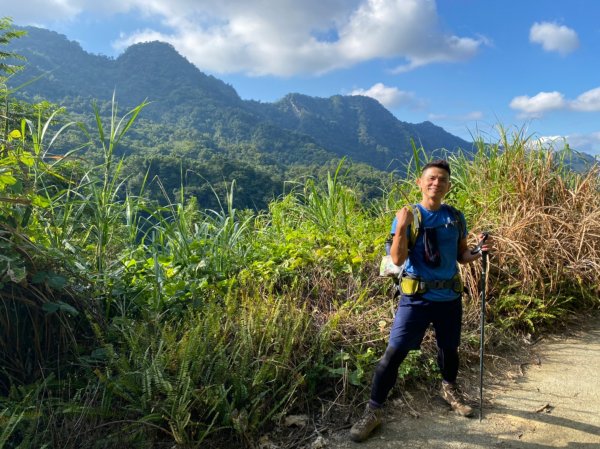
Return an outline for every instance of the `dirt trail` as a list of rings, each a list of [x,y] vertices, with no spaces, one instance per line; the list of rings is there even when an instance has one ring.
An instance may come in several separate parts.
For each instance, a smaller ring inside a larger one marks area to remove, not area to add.
[[[359,444],[349,441],[347,431],[341,432],[328,439],[326,448],[405,449],[427,448],[432,449],[481,449],[486,448],[525,449],[567,448],[600,449],[600,317],[596,317],[582,329],[567,337],[549,339],[537,345],[532,363],[523,366],[523,375],[499,385],[486,385],[483,420],[462,418],[450,411],[441,399],[427,402],[417,401],[411,405],[416,413],[407,413],[407,406],[401,407],[402,413],[392,404],[387,405],[384,425],[365,442]],[[472,392],[479,392],[476,386]]]

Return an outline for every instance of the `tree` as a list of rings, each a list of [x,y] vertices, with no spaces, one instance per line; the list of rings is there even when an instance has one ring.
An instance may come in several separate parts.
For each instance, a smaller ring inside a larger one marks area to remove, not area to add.
[[[9,115],[8,111],[9,107],[8,90],[5,84],[7,78],[24,67],[21,65],[17,65],[10,63],[16,60],[23,60],[24,57],[13,52],[8,52],[0,50],[0,102],[4,103],[4,114],[0,115],[4,122],[1,128],[3,132],[1,136],[2,147],[0,147],[0,156],[4,158],[8,156],[8,151],[3,139],[7,138],[9,129]],[[0,45],[7,45],[14,39],[18,38],[24,35],[24,31],[14,30],[12,26],[12,19],[3,16],[0,20]]]
[[[10,63],[13,60],[24,60],[24,57],[13,52],[0,51],[0,83],[3,84],[7,77],[15,73],[23,68],[23,66]],[[19,38],[26,34],[26,31],[15,30],[12,26],[12,19],[7,17],[2,17],[0,20],[0,44],[5,46],[10,43],[14,39]],[[8,60],[10,62],[4,62]]]

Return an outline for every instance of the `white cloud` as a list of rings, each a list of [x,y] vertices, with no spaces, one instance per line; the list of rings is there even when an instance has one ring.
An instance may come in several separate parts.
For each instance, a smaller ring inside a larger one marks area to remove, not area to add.
[[[580,111],[600,111],[600,87],[585,92],[577,97],[571,104],[572,109]]]
[[[542,144],[552,146],[553,149],[559,150],[563,148],[567,142],[571,149],[600,157],[600,132],[593,132],[588,134],[573,134],[562,136],[543,136],[538,139]]]
[[[396,87],[385,86],[383,83],[377,83],[368,89],[356,89],[351,92],[350,95],[361,95],[370,97],[375,99],[388,108],[393,108],[399,106],[405,106],[413,108],[418,108],[423,107],[424,103],[423,101],[417,99],[414,93],[400,90]]]
[[[169,16],[169,23],[176,31],[173,35],[162,36],[199,67],[218,72],[243,72],[255,75],[269,74],[286,76],[298,74],[319,74],[374,59],[386,58],[407,60],[408,64],[401,66],[403,70],[441,61],[459,61],[474,56],[482,41],[441,33],[434,0],[366,0],[347,2],[339,0],[312,0],[299,3],[294,0],[286,0],[275,3],[257,0],[253,2],[241,1],[213,10],[222,25],[218,26],[199,28],[196,23],[188,21],[187,14],[180,17]],[[331,40],[320,40],[315,36],[318,31],[329,31],[338,38]],[[128,44],[146,39],[144,34],[129,36]]]
[[[426,49],[416,52],[407,49],[406,53],[409,60],[409,64],[400,65],[393,69],[391,73],[404,73],[432,63],[443,62],[455,62],[469,59],[475,55],[481,45],[488,41],[483,39],[460,38],[456,36],[445,36]]]
[[[521,111],[520,117],[539,117],[544,113],[553,110],[564,109],[568,104],[565,100],[563,94],[556,91],[551,92],[541,92],[532,97],[524,96],[515,97],[510,103],[510,108]]]
[[[596,156],[600,156],[600,132],[594,132],[587,134],[573,134],[566,137],[566,141],[567,140],[571,148]]]
[[[15,1],[0,0],[14,13],[13,17],[18,24],[31,23],[34,17],[37,23],[74,20],[84,12],[103,15],[126,12],[159,21],[163,32],[153,29],[141,30],[121,37],[114,45],[121,49],[133,43],[154,40],[169,42],[182,54],[201,69],[218,73],[244,73],[254,75],[289,76],[299,74],[319,74],[375,59],[388,59],[402,62],[396,71],[405,71],[431,63],[460,61],[473,57],[486,39],[456,36],[441,29],[434,0],[298,0],[201,0],[107,0],[99,3],[82,0],[21,0],[15,8]]]
[[[535,139],[531,141],[531,148],[538,148],[539,144],[545,147],[550,147],[555,150],[559,150],[563,148],[567,142],[567,136],[557,135],[551,136],[542,136]]]
[[[510,108],[520,111],[520,118],[540,118],[544,113],[555,110],[571,110],[583,112],[593,112],[600,111],[600,87],[586,91],[579,95],[576,99],[572,100],[565,99],[563,94],[557,91],[549,92],[541,92],[532,97],[526,96],[518,96],[512,99],[510,103]]]
[[[363,61],[374,57],[385,58],[403,58],[408,62],[399,66],[394,71],[398,73],[436,62],[450,62],[464,60],[474,56],[484,40],[480,38],[476,39],[454,36],[443,32],[439,23],[435,0],[366,0],[353,14],[348,22],[341,28],[339,47],[348,60]]]
[[[15,24],[20,25],[29,25],[42,26],[51,24],[53,22],[67,22],[75,19],[85,11],[87,11],[104,16],[109,16],[120,13],[126,12],[135,7],[136,1],[126,0],[104,0],[100,2],[93,2],[86,0],[23,0],[19,1],[7,0],[0,0],[0,10],[9,12],[8,16],[12,18]]]
[[[532,25],[529,38],[531,42],[541,44],[543,49],[547,51],[555,51],[563,55],[565,55],[577,49],[579,45],[579,41],[577,33],[572,29],[565,26],[554,23],[547,22],[537,23],[537,22]]]

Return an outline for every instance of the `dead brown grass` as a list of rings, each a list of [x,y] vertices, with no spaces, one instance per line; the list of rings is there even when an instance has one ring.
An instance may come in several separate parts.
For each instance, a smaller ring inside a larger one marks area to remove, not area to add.
[[[585,173],[576,173],[566,169],[554,152],[546,150],[526,151],[524,143],[520,142],[517,149],[513,148],[496,157],[504,159],[501,163],[496,162],[495,168],[503,173],[494,172],[493,162],[488,162],[487,170],[479,170],[488,176],[486,184],[503,183],[502,188],[490,188],[490,192],[502,192],[497,198],[488,198],[488,204],[493,204],[494,209],[476,218],[473,229],[491,228],[498,248],[491,257],[488,280],[488,297],[491,301],[490,314],[510,318],[504,324],[533,331],[538,324],[550,323],[571,312],[600,306],[600,168],[597,164]],[[463,269],[463,276],[470,298],[478,298],[479,266],[470,266]],[[470,328],[476,327],[479,315],[478,301],[467,302],[466,324]]]

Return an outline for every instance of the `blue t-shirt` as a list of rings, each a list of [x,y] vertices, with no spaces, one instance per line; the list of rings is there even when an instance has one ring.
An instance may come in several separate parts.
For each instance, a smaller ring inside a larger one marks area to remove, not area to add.
[[[444,205],[436,211],[430,211],[421,205],[417,204],[421,212],[422,228],[435,228],[438,246],[441,257],[441,262],[439,266],[434,268],[427,265],[424,259],[425,251],[422,233],[417,239],[413,248],[409,250],[409,254],[404,266],[404,270],[407,274],[427,281],[436,280],[449,280],[455,277],[458,271],[457,262],[459,235],[461,228],[450,208]],[[456,299],[458,295],[453,289],[429,289],[422,297],[433,301],[447,301]],[[462,222],[463,238],[467,237],[467,225],[463,214],[459,212],[459,218]],[[396,232],[397,219],[394,218],[391,230],[392,235]],[[407,230],[407,236],[410,237],[412,224]]]

